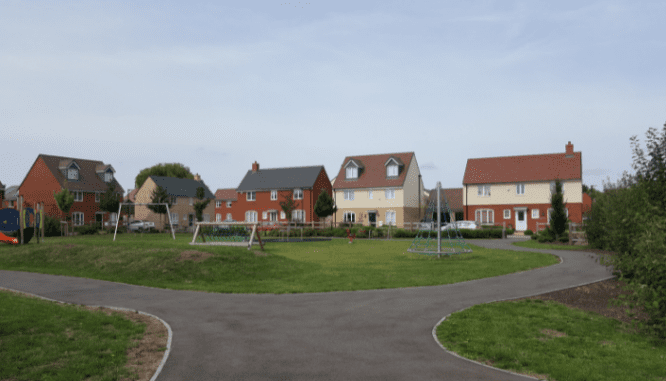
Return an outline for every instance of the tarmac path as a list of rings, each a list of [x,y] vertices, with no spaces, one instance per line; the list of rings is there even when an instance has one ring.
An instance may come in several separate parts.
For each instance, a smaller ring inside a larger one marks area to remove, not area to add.
[[[160,289],[82,278],[0,270],[0,286],[68,303],[127,308],[158,316],[170,325],[173,335],[168,357],[158,376],[157,381],[209,380],[461,380],[525,381],[533,378],[485,366],[453,355],[444,350],[433,337],[433,328],[446,316],[474,305],[541,294],[613,278],[611,268],[595,263],[596,256],[585,252],[525,249],[511,245],[516,239],[500,240],[473,240],[472,244],[489,248],[547,252],[559,256],[563,263],[529,271],[447,285],[377,290],[298,294],[221,294]]]

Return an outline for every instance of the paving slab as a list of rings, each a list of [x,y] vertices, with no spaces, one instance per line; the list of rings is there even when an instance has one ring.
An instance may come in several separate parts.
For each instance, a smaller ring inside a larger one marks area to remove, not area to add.
[[[134,309],[156,315],[170,325],[173,335],[168,358],[157,377],[157,381],[206,380],[373,380],[488,380],[525,381],[533,378],[487,367],[453,355],[444,350],[433,337],[432,330],[446,315],[480,304],[541,294],[613,278],[611,268],[595,262],[597,256],[586,252],[526,249],[510,245],[518,239],[500,240],[472,240],[472,244],[489,248],[547,252],[558,256],[563,260],[560,264],[518,273],[448,285],[360,291],[296,294],[221,294],[191,291],[168,290],[82,278],[0,270],[0,286],[70,303]]]

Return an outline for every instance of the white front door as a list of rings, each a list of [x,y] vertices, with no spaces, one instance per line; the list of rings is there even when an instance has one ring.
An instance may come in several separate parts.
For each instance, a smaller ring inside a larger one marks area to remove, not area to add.
[[[515,211],[516,219],[516,231],[525,231],[527,228],[526,213],[527,215],[526,210],[517,210]]]

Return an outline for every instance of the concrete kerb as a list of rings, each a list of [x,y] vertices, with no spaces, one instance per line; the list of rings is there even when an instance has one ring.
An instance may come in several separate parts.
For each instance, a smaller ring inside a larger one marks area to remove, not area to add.
[[[169,355],[171,347],[172,339],[172,330],[169,324],[160,318],[154,315],[145,312],[124,308],[107,306],[91,305],[87,307],[101,307],[110,309],[130,312],[134,312],[148,316],[154,318],[158,320],[167,328],[168,332],[168,340],[166,349],[161,362],[157,369],[155,373],[149,381],[155,381],[159,375]],[[45,300],[55,302],[62,304],[77,305],[56,300],[25,292],[4,287],[0,287],[0,290],[6,290],[28,295]]]

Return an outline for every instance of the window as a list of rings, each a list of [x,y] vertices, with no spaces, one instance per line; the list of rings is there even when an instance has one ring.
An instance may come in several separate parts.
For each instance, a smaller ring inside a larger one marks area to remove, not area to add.
[[[72,214],[73,222],[74,226],[80,226],[84,224],[84,214],[81,212],[73,212]]]
[[[539,213],[540,213],[538,209],[532,209],[532,214],[531,212],[532,218],[533,219],[538,219],[539,217]]]
[[[510,209],[505,209],[504,212],[504,219],[510,219],[511,217],[511,213]]]
[[[179,220],[179,217],[177,213],[172,213],[171,216],[171,221],[172,223],[177,225]]]
[[[210,218],[209,214],[204,214],[203,217],[203,222],[210,222]]]
[[[14,201],[8,201],[8,206],[9,208],[13,208],[14,206]]]
[[[277,190],[271,190],[271,194],[270,199],[272,200],[276,200],[278,199]]]
[[[246,200],[249,201],[255,201],[255,192],[253,191],[251,192],[247,192],[246,196]]]
[[[356,221],[354,212],[346,212],[343,214],[344,222],[348,222],[355,223]]]
[[[231,213],[227,213],[226,218],[226,220],[231,221],[232,219],[232,215]]]
[[[302,189],[296,188],[298,189],[294,189],[294,200],[299,200],[303,199],[303,193]]]
[[[262,219],[265,220],[267,219],[267,212],[263,211],[265,212],[262,212]]]
[[[368,194],[368,198],[371,199],[373,199],[373,191],[371,190],[369,190]]]
[[[347,167],[346,170],[346,178],[349,179],[354,179],[358,178],[358,168],[354,167]]]
[[[117,219],[117,213],[111,213],[110,216],[110,222],[115,223]]]
[[[519,195],[524,195],[525,191],[525,184],[517,184],[516,187],[516,194]]]
[[[74,168],[76,167],[72,167],[68,169],[68,180],[78,180],[78,169]]]
[[[228,207],[226,208],[231,208],[232,202],[233,201],[227,201],[226,206]]]
[[[478,188],[478,196],[487,197],[491,196],[490,195],[490,185],[479,185]]]
[[[550,184],[550,190],[551,194],[554,194],[556,191],[555,181],[552,181]],[[562,194],[564,194],[564,183],[565,182],[561,181],[562,189]]]
[[[295,221],[301,222],[305,222],[305,211],[303,210],[294,210],[292,214],[292,220]]]
[[[220,222],[222,219],[222,215],[218,213],[216,215],[216,222]]]
[[[174,195],[171,199],[171,204],[173,205],[177,205],[177,197],[175,196]]]
[[[395,190],[391,189],[387,189],[386,191],[385,189],[385,198],[388,199],[395,199]]]
[[[245,215],[246,217],[246,222],[257,222],[257,212],[255,211],[247,211]]]
[[[475,211],[475,220],[477,223],[484,224],[494,224],[494,211],[491,209],[480,209]]]
[[[189,199],[189,205],[193,205],[193,199],[191,196]]]
[[[95,202],[100,202],[100,194],[99,192],[95,192]]]
[[[74,191],[74,201],[77,202],[82,202],[83,200],[83,192],[79,191]]]
[[[111,182],[113,179],[113,175],[111,171],[109,171],[105,173],[105,182]]]
[[[353,201],[354,199],[354,191],[352,190],[345,190],[344,193],[344,199],[346,200]]]
[[[395,211],[387,211],[386,214],[386,224],[389,225],[396,225],[396,215]]]
[[[280,215],[280,219],[286,219],[286,215],[284,211],[281,211]]]
[[[216,201],[216,208],[220,208],[222,204],[222,201]]]
[[[387,177],[397,177],[398,175],[398,166],[396,165],[390,165],[388,166],[387,167]]]

